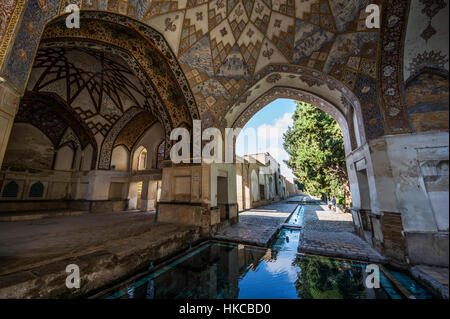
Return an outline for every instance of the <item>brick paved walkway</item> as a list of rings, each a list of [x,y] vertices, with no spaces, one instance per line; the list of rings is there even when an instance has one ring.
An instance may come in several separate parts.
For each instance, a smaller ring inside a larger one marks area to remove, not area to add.
[[[305,205],[303,227],[299,243],[299,252],[335,257],[346,258],[365,261],[376,262],[382,262],[386,259],[375,250],[367,243],[353,233],[353,227],[351,214],[337,213],[333,211],[329,211],[327,205]]]

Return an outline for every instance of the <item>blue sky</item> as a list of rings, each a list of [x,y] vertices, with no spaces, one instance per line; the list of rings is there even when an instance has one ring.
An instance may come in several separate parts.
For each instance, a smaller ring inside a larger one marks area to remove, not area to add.
[[[241,155],[268,152],[280,163],[281,174],[290,179],[294,178],[292,172],[282,161],[287,160],[288,156],[283,147],[283,134],[288,127],[292,125],[292,116],[296,108],[295,101],[287,99],[278,99],[266,106],[254,115],[244,127],[243,131],[250,129],[254,129],[257,134],[257,142],[245,142],[244,134],[240,134],[237,140],[236,149],[237,155]]]

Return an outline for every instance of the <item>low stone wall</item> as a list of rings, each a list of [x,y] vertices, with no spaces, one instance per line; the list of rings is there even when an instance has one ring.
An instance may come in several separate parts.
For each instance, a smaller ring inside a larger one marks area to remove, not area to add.
[[[30,200],[28,201],[0,201],[0,212],[15,212],[28,211],[55,210],[70,209],[70,201],[58,200]],[[82,205],[81,202],[76,209],[81,209],[86,210],[90,209],[88,205]]]
[[[420,264],[432,265],[444,267],[449,267],[449,236],[448,232],[435,233],[415,232],[405,232],[406,239],[408,250],[408,254],[411,264],[415,265]]]
[[[220,223],[220,209],[210,209],[207,207],[200,204],[188,203],[166,203],[160,202],[157,206],[157,213],[156,218],[158,222],[163,222],[180,224],[201,227],[202,236],[208,237],[211,233],[212,228]]]
[[[122,211],[126,209],[127,200],[99,200],[95,201],[83,200],[27,200],[25,201],[0,201],[0,214],[3,212],[13,212],[36,211],[65,210],[78,210],[89,211],[93,213],[116,211]]]
[[[0,277],[0,298],[72,298],[94,293],[115,284],[148,267],[151,262],[158,262],[188,248],[200,239],[200,229],[196,227],[187,227],[181,230],[168,234],[155,240],[149,232],[133,237],[125,238],[111,247],[86,253],[76,257],[69,257],[29,269]],[[79,266],[81,283],[80,289],[69,290],[65,285],[66,279],[69,274],[65,272],[66,266],[70,264],[75,264]]]

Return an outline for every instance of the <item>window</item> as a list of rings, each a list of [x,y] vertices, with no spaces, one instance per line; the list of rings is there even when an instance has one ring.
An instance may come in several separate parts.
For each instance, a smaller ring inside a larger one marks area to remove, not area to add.
[[[19,189],[19,187],[17,183],[13,181],[12,181],[5,185],[2,193],[2,197],[7,197],[12,198],[17,197]]]
[[[43,197],[44,190],[44,186],[40,181],[35,183],[31,186],[29,193],[29,197],[31,197],[38,198]]]
[[[162,161],[165,159],[165,140],[163,140],[159,145],[157,151],[157,157],[156,166],[157,168],[161,168]]]

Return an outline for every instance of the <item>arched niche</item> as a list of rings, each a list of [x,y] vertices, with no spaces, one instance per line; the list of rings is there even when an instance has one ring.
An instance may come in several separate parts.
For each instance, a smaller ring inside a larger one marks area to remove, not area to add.
[[[112,153],[111,162],[111,169],[119,171],[127,171],[129,167],[129,153],[127,149],[122,145],[119,145],[114,148]]]
[[[91,144],[88,144],[82,152],[82,157],[80,170],[83,171],[88,171],[92,169],[92,168],[93,148]]]
[[[71,170],[74,158],[74,151],[69,145],[65,145],[63,146],[57,150],[56,155],[54,167],[55,170]]]
[[[52,169],[53,160],[55,151],[53,143],[43,132],[33,125],[26,123],[14,123],[10,138],[8,144],[3,162],[3,166],[7,166],[14,167],[18,166],[26,168],[45,169]]]
[[[3,189],[2,193],[2,197],[7,198],[15,198],[18,196],[19,190],[19,186],[15,181],[11,181],[7,183],[6,184]]]
[[[33,198],[42,198],[44,195],[44,186],[42,182],[39,181],[32,184],[29,191],[28,197]]]
[[[133,156],[132,170],[144,170],[151,167],[148,166],[148,164],[149,157],[148,150],[144,146],[141,145],[134,151]]]
[[[152,126],[148,128],[136,142],[134,147],[132,149],[133,158],[132,159],[132,170],[138,170],[138,160],[143,148],[146,148],[147,154],[146,169],[157,168],[157,158],[158,148],[161,144],[161,143],[165,138],[165,132],[163,127],[159,122],[155,122]]]

